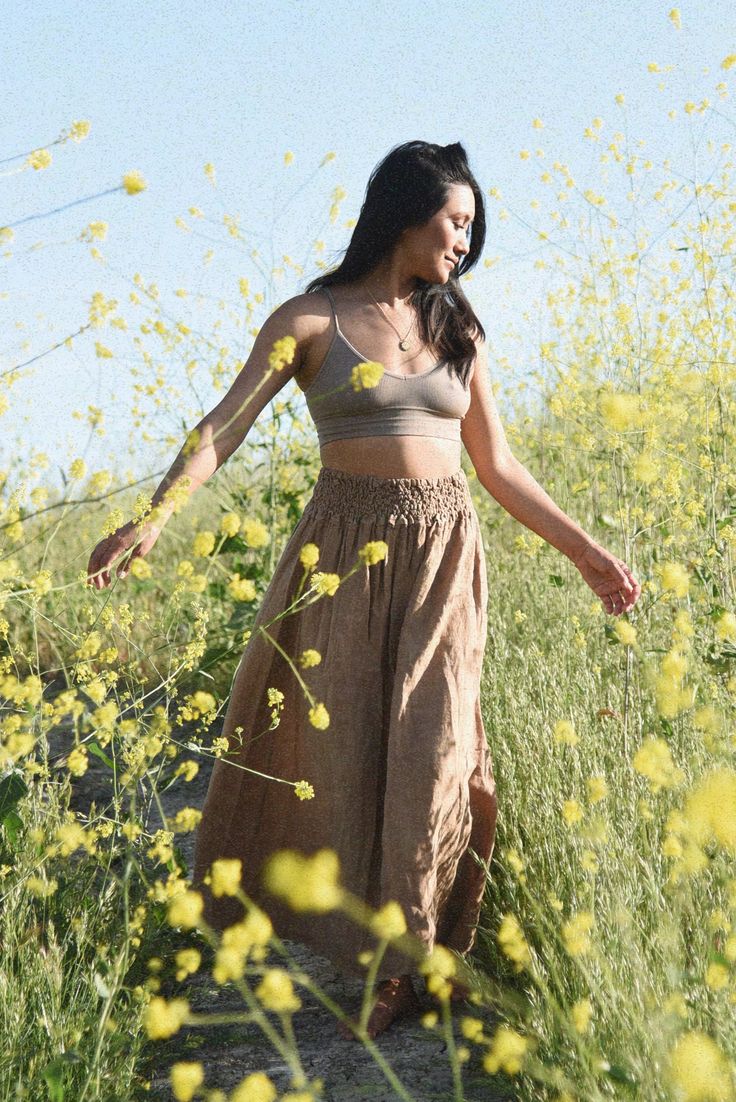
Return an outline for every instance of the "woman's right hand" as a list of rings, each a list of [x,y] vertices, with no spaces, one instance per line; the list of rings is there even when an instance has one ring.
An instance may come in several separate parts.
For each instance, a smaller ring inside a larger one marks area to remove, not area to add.
[[[132,560],[145,557],[154,545],[162,529],[150,524],[144,525],[142,529],[132,522],[128,522],[98,543],[90,556],[87,573],[87,584],[99,590],[107,587],[110,583],[110,568],[112,563],[120,559],[115,569],[118,577],[123,578],[127,576]],[[126,557],[120,558],[126,551],[130,552]]]

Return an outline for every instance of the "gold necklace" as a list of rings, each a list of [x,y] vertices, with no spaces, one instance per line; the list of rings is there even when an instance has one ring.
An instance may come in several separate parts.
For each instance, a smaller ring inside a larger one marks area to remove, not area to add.
[[[373,301],[386,320],[394,330],[399,338],[398,346],[403,351],[409,351],[412,346],[408,343],[407,338],[413,327],[415,321],[412,321],[405,337],[402,338],[401,335],[383,309],[371,293],[369,289],[366,288]]]

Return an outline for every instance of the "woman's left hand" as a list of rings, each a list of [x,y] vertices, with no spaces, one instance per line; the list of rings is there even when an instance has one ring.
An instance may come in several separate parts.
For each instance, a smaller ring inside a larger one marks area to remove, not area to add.
[[[641,594],[641,587],[626,564],[597,544],[591,542],[577,557],[572,559],[585,581],[601,600],[605,611],[617,615],[632,608]]]

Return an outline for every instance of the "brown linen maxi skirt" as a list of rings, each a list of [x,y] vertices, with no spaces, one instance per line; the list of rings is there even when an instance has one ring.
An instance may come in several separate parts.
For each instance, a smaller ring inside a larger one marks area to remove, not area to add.
[[[243,906],[232,896],[214,897],[203,881],[213,859],[240,857],[243,890],[270,915],[277,936],[304,944],[348,975],[364,977],[367,969],[356,958],[379,944],[374,935],[337,910],[323,914],[295,912],[264,889],[259,874],[268,854],[285,847],[309,855],[322,848],[334,848],[340,860],[340,883],[376,910],[391,899],[401,904],[408,928],[430,951],[436,942],[462,953],[472,948],[496,833],[497,798],[492,765],[480,708],[480,683],[487,628],[487,574],[479,521],[463,471],[437,478],[391,478],[349,473],[323,466],[304,512],[285,547],[264,597],[233,681],[222,734],[229,739],[237,726],[243,729],[231,750],[215,762],[196,838],[193,886],[204,894],[206,919],[218,932],[243,917]],[[284,656],[257,630],[291,605],[305,570],[298,555],[306,542],[320,548],[316,570],[343,576],[358,562],[360,568],[328,595],[266,627],[330,717],[327,729],[316,729],[308,719],[310,703]],[[375,978],[418,971],[411,958],[389,947]],[[315,797],[299,800],[293,787],[229,764],[230,760],[272,777],[309,781]],[[387,559],[369,566],[358,557],[359,548],[378,539],[388,544]],[[285,693],[279,724],[271,731],[270,687]],[[297,659],[306,648],[320,652],[321,663],[303,669]]]

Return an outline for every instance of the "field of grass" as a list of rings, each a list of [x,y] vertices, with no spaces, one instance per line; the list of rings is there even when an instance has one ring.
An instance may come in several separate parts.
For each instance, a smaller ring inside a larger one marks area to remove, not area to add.
[[[445,1038],[457,1102],[467,1067],[487,1074],[489,1091],[512,1092],[525,1102],[633,1099],[645,1102],[725,1102],[736,1097],[736,618],[735,313],[736,191],[729,150],[720,149],[717,179],[646,184],[670,229],[662,238],[614,217],[601,195],[580,192],[564,165],[555,169],[555,183],[578,201],[579,219],[554,220],[558,242],[546,305],[555,339],[541,342],[537,367],[519,387],[505,358],[491,356],[491,372],[514,453],[567,513],[631,567],[643,590],[632,614],[611,618],[568,560],[498,507],[463,459],[483,529],[489,571],[488,640],[482,688],[484,716],[499,794],[498,834],[472,967],[476,1002],[458,1016],[462,1043],[455,1043],[445,980],[459,962],[439,950],[426,969],[437,1009],[424,1015],[422,1027]],[[204,970],[241,993],[243,1021],[257,1024],[293,1074],[287,1090],[257,1071],[226,1091],[193,1060],[179,1059],[170,1070],[175,1099],[306,1102],[323,1096],[301,1064],[291,1025],[299,1019],[299,989],[315,991],[308,975],[265,962],[270,927],[257,910],[228,945],[201,924],[180,847],[199,821],[195,803],[166,816],[163,793],[191,785],[203,761],[212,757],[232,674],[275,563],[309,496],[320,462],[297,388],[290,383],[263,416],[259,431],[170,521],[152,553],[106,591],[85,585],[87,559],[97,539],[144,509],[155,484],[130,487],[113,471],[89,470],[81,457],[70,466],[63,491],[44,484],[43,442],[0,473],[0,1025],[0,1098],[84,1102],[146,1098],[152,1048],[207,1018],[189,1007],[186,981]],[[139,279],[127,305],[142,342],[156,336],[162,368],[150,407],[133,412],[155,440],[156,415],[172,403],[185,308],[173,316]],[[316,863],[303,867],[294,903],[305,908],[340,904],[334,869]],[[74,808],[74,784],[93,768],[106,778],[105,798],[82,810]],[[226,359],[208,367],[214,383],[230,382],[238,366]],[[2,377],[5,418],[23,379]],[[390,940],[402,927],[390,909],[375,920]],[[623,173],[635,159],[622,138],[612,159]],[[232,867],[221,867],[220,888],[235,892]],[[396,1097],[412,1097],[386,1067]],[[247,291],[249,319],[261,303]]]

